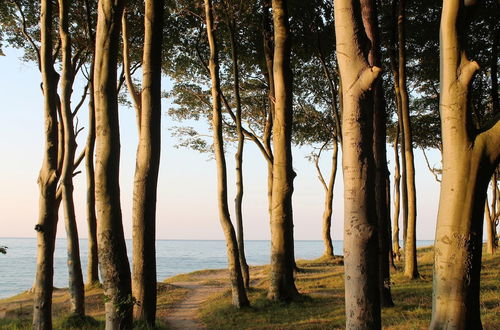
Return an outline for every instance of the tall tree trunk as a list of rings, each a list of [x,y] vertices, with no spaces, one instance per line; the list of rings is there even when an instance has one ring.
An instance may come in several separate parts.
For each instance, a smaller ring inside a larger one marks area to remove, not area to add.
[[[468,9],[461,0],[444,0],[440,27],[441,79],[440,113],[442,130],[443,160],[443,172],[436,231],[433,291],[433,304],[431,329],[481,329],[479,293],[480,293],[480,274],[481,268],[483,216],[488,183],[500,160],[500,120],[496,119],[484,129],[477,131],[473,127],[468,91],[473,75],[479,67],[477,63],[467,59],[463,46],[468,24],[465,20]]]
[[[100,0],[98,7],[98,17],[96,37],[96,58],[94,71],[96,123],[96,139],[95,196],[96,200],[99,261],[103,277],[104,293],[107,298],[105,305],[106,317],[106,329],[122,329],[131,327],[132,317],[131,277],[124,236],[120,200],[119,173],[120,145],[117,91],[117,58],[119,45],[120,21],[124,5],[124,0]]]
[[[325,188],[325,206],[323,214],[322,236],[325,248],[323,256],[328,257],[334,257],[334,250],[332,242],[331,233],[331,227],[333,208],[334,187],[336,178],[338,155],[338,143],[336,139],[334,139],[333,144],[332,162],[331,169],[330,178],[328,184]]]
[[[407,189],[408,207],[407,227],[403,230],[406,232],[405,245],[405,268],[404,273],[407,278],[415,279],[419,277],[417,265],[416,244],[416,219],[417,215],[416,204],[415,174],[413,153],[412,138],[409,109],[409,102],[406,84],[406,56],[405,45],[406,41],[404,24],[406,19],[405,11],[406,5],[406,0],[399,0],[398,19],[399,64],[399,82],[401,103],[402,123],[402,128],[404,143],[404,161],[406,172],[406,180],[402,180]]]
[[[378,252],[379,268],[379,289],[381,297],[380,301],[382,306],[387,307],[395,305],[393,304],[390,286],[389,254],[391,250],[389,243],[390,238],[388,230],[390,223],[390,217],[388,209],[387,190],[386,184],[388,179],[389,173],[387,168],[386,147],[386,122],[384,93],[382,83],[382,78],[378,77],[374,83],[373,96],[373,153],[375,169],[375,208],[377,217],[378,229],[378,242],[379,248]],[[361,0],[361,10],[365,32],[371,43],[368,55],[368,65],[373,66],[381,67],[381,62],[378,21],[377,20],[377,8],[374,0]]]
[[[146,322],[149,326],[154,327],[156,316],[156,273],[155,232],[156,214],[157,186],[161,146],[161,57],[163,26],[163,16],[164,0],[145,0],[144,41],[142,67],[143,76],[142,81],[141,104],[139,116],[140,120],[139,141],[136,159],[136,167],[134,180],[133,217],[133,280],[132,285],[133,295],[137,300],[134,310],[135,317]]]
[[[355,0],[334,0],[335,27],[338,61],[342,82],[343,104],[342,124],[343,144],[344,206],[344,249],[346,329],[377,329],[381,328],[378,259],[377,216],[373,211],[375,199],[374,180],[375,168],[372,156],[373,124],[373,96],[370,92],[380,72],[380,68],[368,65],[368,59],[363,56],[367,38],[361,38],[359,34],[364,32],[359,2]]]
[[[84,285],[80,259],[78,235],[74,205],[73,194],[73,174],[76,145],[71,106],[72,83],[74,79],[74,75],[72,66],[71,43],[71,39],[69,33],[69,13],[70,1],[66,0],[59,0],[59,34],[61,42],[62,66],[62,74],[60,82],[61,90],[61,110],[64,135],[64,149],[63,164],[61,174],[62,200],[64,211],[65,226],[67,237],[68,265],[69,277],[70,305],[70,312],[80,315],[85,315],[85,304]]]
[[[87,185],[87,189],[86,193],[87,199],[86,205],[88,232],[88,252],[87,275],[87,283],[91,285],[99,283],[98,255],[97,238],[97,223],[95,207],[95,187],[94,164],[94,154],[96,133],[95,120],[94,87],[94,73],[95,51],[92,52],[92,63],[89,71],[89,98],[88,109],[89,113],[88,126],[88,133],[86,142],[85,161]],[[87,31],[90,42],[95,45],[95,35],[93,30],[93,26],[91,12],[91,8],[89,0],[85,1],[87,21]]]
[[[228,266],[231,280],[232,298],[232,304],[238,308],[244,307],[249,305],[245,290],[239,258],[238,245],[235,232],[230,217],[227,199],[227,176],[223,142],[222,129],[221,101],[218,56],[217,44],[214,33],[214,28],[212,4],[211,0],[205,0],[205,11],[207,30],[207,36],[210,48],[210,54],[209,67],[212,85],[211,91],[212,95],[213,117],[212,125],[214,141],[213,145],[214,149],[217,167],[218,189],[218,206],[221,225],[226,239],[228,259]]]
[[[493,255],[498,246],[496,227],[497,227],[498,217],[497,202],[499,197],[497,194],[497,175],[496,170],[491,179],[492,195],[492,199],[491,210],[488,204],[488,198],[486,195],[485,206],[486,235],[487,237],[487,252]]]
[[[38,179],[40,192],[39,203],[39,218],[36,226],[38,247],[37,252],[37,261],[34,291],[33,329],[52,329],[52,317],[51,313],[53,284],[53,258],[57,220],[56,193],[58,178],[57,170],[58,150],[57,103],[57,75],[53,67],[52,44],[52,2],[48,0],[41,0],[40,30],[41,40],[41,61],[40,65],[41,69],[44,104],[44,130],[45,134],[44,157]]]
[[[400,172],[400,166],[398,145],[399,139],[399,125],[397,125],[395,138],[394,143],[395,170],[394,175],[394,204],[393,227],[392,240],[393,246],[392,250],[396,261],[400,261],[401,257],[400,247],[399,242],[399,224],[400,202],[400,181],[401,177]]]
[[[268,294],[269,300],[282,301],[292,300],[299,296],[294,281],[294,270],[295,266],[294,253],[292,204],[293,182],[295,175],[292,167],[291,136],[293,112],[292,101],[292,74],[290,66],[290,42],[287,7],[287,0],[273,0],[272,4],[275,48],[274,46],[273,70],[275,93],[275,102],[273,132],[274,157],[273,166],[271,221],[271,260],[270,283]]]
[[[245,288],[249,288],[250,284],[249,268],[246,260],[244,246],[243,215],[242,212],[242,203],[244,191],[243,182],[243,161],[244,139],[245,139],[242,128],[242,122],[241,118],[242,112],[240,93],[239,78],[238,53],[238,45],[236,39],[236,34],[235,30],[236,24],[234,21],[230,23],[230,36],[231,52],[233,75],[233,87],[236,104],[236,129],[238,137],[237,150],[235,155],[236,171],[236,185],[235,210],[237,229],[237,236],[239,257]]]

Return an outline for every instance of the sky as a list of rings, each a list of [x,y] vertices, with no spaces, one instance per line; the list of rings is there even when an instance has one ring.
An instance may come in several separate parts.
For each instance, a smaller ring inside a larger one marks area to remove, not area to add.
[[[7,48],[4,56],[0,56],[0,116],[0,148],[2,155],[0,166],[0,237],[36,237],[34,229],[38,216],[38,195],[37,177],[42,161],[43,133],[43,107],[40,86],[40,74],[34,64],[20,61],[21,51]],[[181,125],[167,116],[168,99],[162,101],[162,148],[158,188],[157,213],[157,239],[224,239],[217,212],[215,161],[209,159],[208,155],[184,148],[175,148],[176,138],[171,136],[169,128]],[[318,179],[313,164],[304,157],[311,153],[311,148],[293,148],[293,165],[297,175],[294,184],[293,205],[295,240],[320,240],[322,216],[324,204],[324,190]],[[267,170],[265,160],[252,142],[245,143],[244,164],[244,184],[243,215],[245,239],[254,240],[266,240],[270,238],[269,219],[267,211]],[[134,109],[122,106],[119,110],[121,138],[120,179],[123,222],[126,239],[131,237],[131,221],[133,180],[137,142],[137,132]],[[434,240],[439,194],[439,185],[427,168],[421,150],[415,150],[417,201],[417,240]],[[343,187],[341,166],[339,161],[333,208],[332,237],[336,240],[343,240]],[[85,206],[85,167],[80,165],[81,173],[75,177],[75,206],[80,238],[87,238]],[[227,147],[226,152],[230,211],[234,215],[235,178],[234,173],[234,147]],[[88,109],[83,106],[78,115],[78,127],[84,127],[78,138],[78,155],[85,144]],[[331,154],[325,153],[320,162],[324,172],[329,172]],[[440,164],[440,154],[436,151],[429,151],[428,155],[432,166]],[[78,81],[74,91],[73,106],[80,99],[82,86]],[[394,172],[393,150],[388,144],[389,171]],[[58,227],[57,237],[65,237],[62,215]],[[171,87],[166,77],[163,81],[163,89],[168,91]],[[194,123],[197,128],[207,130],[207,123]]]

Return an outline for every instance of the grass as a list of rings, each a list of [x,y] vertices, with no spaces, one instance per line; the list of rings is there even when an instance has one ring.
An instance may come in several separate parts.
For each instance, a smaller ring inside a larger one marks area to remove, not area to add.
[[[305,296],[301,300],[290,304],[269,302],[266,297],[267,280],[262,280],[250,290],[249,297],[252,307],[238,310],[232,306],[229,292],[213,297],[206,302],[200,312],[200,316],[208,328],[213,329],[330,329],[345,328],[343,268],[339,260],[320,259],[310,261],[297,261],[300,272],[296,272],[296,284],[299,290]],[[417,280],[406,279],[402,273],[403,264],[398,264],[398,271],[392,273],[392,295],[396,306],[382,309],[382,323],[384,329],[427,329],[431,318],[432,294],[432,274],[433,252],[432,247],[418,249],[419,271],[422,277]],[[500,329],[500,255],[491,256],[484,252],[481,282],[481,314],[484,329]]]
[[[55,289],[53,296],[53,323],[54,329],[105,329],[104,312],[104,296],[100,285],[89,286],[85,288],[86,301],[85,299],[87,316],[83,317],[70,314],[68,309],[69,303],[69,295],[66,289]],[[4,318],[0,318],[0,329],[10,329],[14,330],[27,329],[31,329],[32,315],[32,311],[33,307],[32,302],[33,297],[32,293],[24,292],[13,297],[4,299],[0,299],[0,312],[5,314]],[[165,283],[157,283],[157,305],[158,309],[157,316],[158,320],[155,329],[168,329],[161,320],[168,312],[172,305],[184,298],[189,290]],[[136,329],[150,329],[146,324],[139,322],[135,322],[133,328]]]

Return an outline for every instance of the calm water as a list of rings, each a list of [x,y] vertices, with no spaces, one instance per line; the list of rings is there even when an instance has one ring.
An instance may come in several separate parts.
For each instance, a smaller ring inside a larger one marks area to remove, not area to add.
[[[159,281],[171,276],[196,270],[214,268],[224,268],[227,264],[226,249],[225,242],[221,240],[157,240],[157,272]],[[8,297],[30,288],[33,283],[36,265],[36,248],[37,244],[35,238],[0,238],[0,245],[8,246],[7,255],[0,255],[0,298]],[[68,280],[66,264],[66,239],[57,239],[55,253],[55,269],[54,286],[59,287],[67,287]],[[269,263],[270,241],[245,241],[247,262],[251,265],[261,265]],[[320,257],[323,251],[323,241],[295,241],[295,247],[296,259],[312,259]],[[83,273],[86,278],[87,250],[87,239],[81,239],[80,246]],[[335,254],[342,254],[342,241],[334,241],[334,248]],[[418,241],[416,246],[427,246],[433,244],[433,241]],[[127,240],[129,260],[131,260],[131,240]]]

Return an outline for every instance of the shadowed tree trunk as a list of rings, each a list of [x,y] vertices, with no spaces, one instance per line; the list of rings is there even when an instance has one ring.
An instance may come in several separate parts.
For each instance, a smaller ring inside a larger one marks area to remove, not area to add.
[[[364,33],[360,4],[358,0],[334,0],[335,27],[338,61],[342,82],[343,104],[342,126],[343,144],[344,206],[344,252],[345,286],[346,329],[377,329],[381,328],[378,259],[377,216],[373,211],[375,207],[374,188],[375,165],[373,161],[373,96],[371,90],[380,72],[380,68],[369,65],[362,50],[367,48],[367,38],[360,35]]]
[[[394,305],[391,294],[390,286],[391,286],[389,265],[389,255],[391,251],[389,231],[390,223],[390,219],[387,196],[387,183],[389,172],[387,167],[386,148],[386,121],[384,93],[382,83],[382,78],[378,77],[374,82],[373,95],[373,153],[375,169],[375,206],[377,218],[378,228],[379,289],[381,297],[380,304],[385,307]],[[368,55],[368,65],[373,66],[381,67],[381,62],[380,47],[376,4],[374,0],[360,0],[364,28],[371,45]]]
[[[95,188],[94,165],[94,153],[96,133],[95,122],[94,86],[94,73],[95,51],[92,52],[92,63],[89,72],[89,98],[88,109],[89,113],[88,128],[88,133],[86,142],[85,161],[87,185],[87,201],[86,205],[88,232],[88,253],[87,276],[87,283],[91,285],[99,283],[98,255],[97,238],[97,223],[95,207]],[[95,35],[94,35],[90,3],[86,0],[85,3],[87,19],[87,31],[90,42],[95,45]]]
[[[214,149],[217,167],[218,191],[218,206],[221,225],[226,239],[228,260],[228,266],[230,275],[232,294],[232,304],[238,308],[244,307],[249,305],[245,290],[239,258],[238,244],[233,226],[230,217],[227,199],[227,178],[222,131],[221,97],[220,90],[219,69],[217,45],[214,33],[214,28],[212,4],[211,0],[205,0],[205,11],[207,31],[207,36],[210,48],[210,54],[209,67],[211,78],[212,86],[211,90],[212,96],[213,118],[212,125],[214,140]]]
[[[238,53],[238,45],[236,39],[236,24],[233,20],[229,25],[232,64],[233,76],[233,87],[236,105],[236,113],[235,117],[236,121],[236,129],[238,138],[237,149],[235,156],[236,170],[236,185],[235,210],[237,229],[237,236],[239,257],[245,288],[249,288],[250,284],[249,268],[246,260],[244,246],[243,218],[242,209],[242,203],[244,191],[243,186],[243,167],[244,135],[242,128],[242,122],[241,118],[242,112],[240,93],[239,78]]]
[[[468,60],[464,49],[468,22],[465,20],[471,9],[460,0],[444,0],[441,19],[440,38],[441,76],[440,87],[440,112],[442,132],[443,158],[443,171],[435,243],[435,256],[433,282],[433,305],[430,329],[481,329],[480,308],[480,279],[482,248],[482,236],[484,209],[488,184],[494,171],[500,160],[500,121],[498,116],[483,129],[476,130],[471,120],[470,97],[468,93],[474,73],[480,68],[476,62]]]
[[[406,84],[406,55],[405,44],[406,40],[405,33],[405,19],[406,0],[399,0],[398,17],[399,71],[399,88],[401,103],[402,134],[404,142],[404,156],[402,160],[405,164],[403,168],[406,174],[403,183],[407,190],[407,226],[403,229],[405,233],[405,268],[404,273],[407,278],[415,279],[419,277],[417,265],[416,244],[416,219],[417,215],[416,204],[415,174],[413,153],[412,138],[409,109],[409,102]]]
[[[120,21],[124,5],[124,0],[100,0],[98,7],[98,17],[96,37],[96,56],[94,72],[94,92],[96,116],[96,144],[95,191],[97,218],[99,262],[103,277],[104,294],[107,298],[105,303],[106,329],[119,329],[131,327],[132,315],[131,278],[123,231],[120,197],[119,176],[120,143],[118,113],[117,86],[117,58],[119,45]]]
[[[156,269],[155,236],[157,188],[161,143],[161,56],[164,0],[145,0],[144,32],[144,42],[142,66],[143,77],[140,107],[138,108],[139,128],[139,144],[137,149],[133,199],[133,272],[132,283],[133,295],[137,302],[134,309],[134,315],[137,319],[145,321],[149,326],[154,327],[156,316]]]
[[[343,103],[342,126],[343,148],[342,163],[344,178],[344,252],[346,329],[380,329],[380,298],[378,284],[378,256],[377,217],[374,211],[375,206],[375,165],[372,157],[373,149],[373,94],[370,92],[380,72],[380,68],[368,65],[368,59],[364,57],[362,50],[367,48],[367,38],[360,35],[364,32],[361,14],[360,2],[356,0],[334,0],[335,26],[338,60],[342,85]]]
[[[271,216],[271,259],[270,282],[268,296],[269,300],[282,301],[292,300],[299,296],[294,281],[294,270],[295,266],[294,253],[292,200],[294,172],[292,166],[291,140],[292,120],[293,116],[292,109],[292,74],[290,66],[290,42],[287,7],[287,0],[273,0],[272,3],[275,46],[273,60],[273,70],[275,94],[275,101],[273,129],[273,144],[274,148],[273,171]]]
[[[53,67],[52,44],[52,2],[48,0],[41,0],[40,31],[41,38],[40,59],[44,105],[44,157],[38,179],[40,192],[39,203],[39,218],[36,227],[38,244],[36,274],[34,289],[33,329],[52,329],[52,317],[51,313],[53,284],[53,258],[57,220],[56,193],[58,178],[57,171],[58,149],[57,104],[57,75]]]
[[[61,42],[62,66],[62,75],[60,80],[61,94],[60,102],[63,128],[64,154],[61,175],[62,199],[64,211],[65,226],[67,237],[68,268],[69,274],[70,312],[80,315],[85,315],[85,301],[83,277],[80,260],[78,233],[77,229],[73,195],[73,176],[74,162],[76,147],[75,135],[73,125],[73,116],[71,108],[72,83],[74,79],[72,63],[72,58],[71,39],[69,33],[69,13],[70,1],[66,0],[59,0],[59,34]]]

